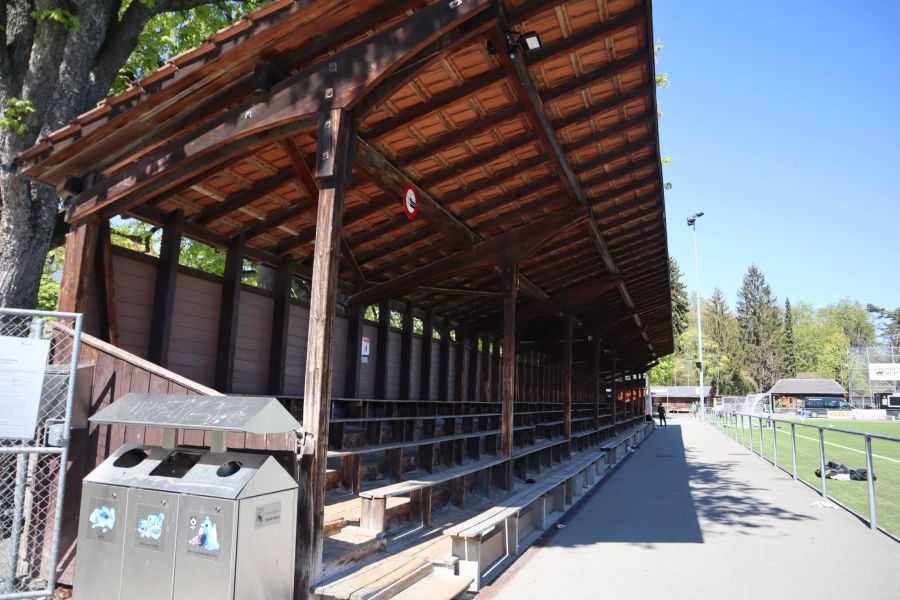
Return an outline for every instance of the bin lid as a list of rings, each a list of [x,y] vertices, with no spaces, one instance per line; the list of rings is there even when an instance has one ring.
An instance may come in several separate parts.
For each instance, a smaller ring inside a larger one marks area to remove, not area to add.
[[[281,404],[275,397],[187,395],[144,393],[128,393],[90,417],[91,422],[98,423],[197,429],[209,431],[239,432],[259,434],[280,433],[302,429],[301,425]]]

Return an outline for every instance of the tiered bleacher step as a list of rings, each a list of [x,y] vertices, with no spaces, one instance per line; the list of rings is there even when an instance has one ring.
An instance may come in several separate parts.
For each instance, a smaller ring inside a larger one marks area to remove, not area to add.
[[[486,423],[484,430],[469,425],[457,438],[457,424],[437,423],[423,438],[420,427],[382,421],[371,444],[332,450],[330,457],[341,461],[341,468],[349,466],[353,476],[341,478],[347,485],[329,490],[326,502],[326,525],[331,533],[326,541],[325,580],[314,592],[322,599],[367,599],[406,598],[449,599],[480,588],[509,565],[521,551],[532,543],[627,455],[627,448],[638,444],[654,427],[640,416],[618,423],[618,435],[605,414],[604,421],[597,429],[584,422],[573,428],[572,438],[534,436],[534,415],[517,427],[517,444],[513,452],[514,489],[505,492],[500,486],[504,460],[495,445],[496,430]],[[360,469],[361,456],[383,457],[388,464],[384,469]],[[547,421],[547,431],[557,427],[556,422]],[[414,433],[419,439],[403,440]]]

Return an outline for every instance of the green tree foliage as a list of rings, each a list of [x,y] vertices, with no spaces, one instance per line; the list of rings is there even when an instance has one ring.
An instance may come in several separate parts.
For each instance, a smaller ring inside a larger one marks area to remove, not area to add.
[[[821,377],[834,379],[842,384],[846,384],[846,364],[849,341],[841,326],[828,318],[829,307],[817,310],[808,304],[802,302],[793,307],[792,311],[794,326],[796,364],[798,372],[811,372]]]
[[[704,344],[707,366],[710,376],[710,380],[719,395],[742,395],[748,392],[749,387],[745,378],[741,373],[743,358],[739,337],[737,321],[730,309],[723,293],[719,288],[715,288],[711,297],[704,307],[705,339]]]
[[[879,307],[869,303],[866,308],[868,312],[874,314],[877,318],[881,320],[882,327],[881,336],[886,344],[891,346],[900,347],[900,307],[892,310]]]
[[[683,275],[677,262],[674,258],[670,257],[669,262],[669,272],[671,292],[673,332],[676,342],[687,328],[688,324],[688,314],[690,311],[690,302],[688,296],[687,289],[683,281]]]
[[[42,310],[56,310],[59,297],[61,272],[65,257],[65,246],[60,246],[50,251],[47,256],[41,276],[41,281],[37,304],[37,309]]]
[[[768,390],[775,382],[781,374],[781,320],[776,298],[773,294],[762,273],[755,265],[751,265],[745,275],[738,293],[736,316],[744,354],[747,375],[754,381],[758,390]]]
[[[140,35],[135,49],[122,68],[110,91],[112,93],[124,90],[130,82],[153,72],[165,64],[165,60],[199,45],[208,37],[237,20],[241,16],[266,4],[271,0],[251,0],[247,1],[228,1],[212,2],[189,9],[160,13],[149,20]],[[125,2],[121,12],[123,13],[131,2]],[[151,4],[155,0],[135,0]]]
[[[876,338],[876,330],[870,315],[864,306],[859,302],[846,297],[821,309],[821,315],[827,322],[832,323],[840,327],[852,347],[862,347],[874,345]]]
[[[783,366],[783,374],[787,377],[794,377],[797,371],[793,327],[793,319],[790,301],[787,298],[785,302],[782,344]]]

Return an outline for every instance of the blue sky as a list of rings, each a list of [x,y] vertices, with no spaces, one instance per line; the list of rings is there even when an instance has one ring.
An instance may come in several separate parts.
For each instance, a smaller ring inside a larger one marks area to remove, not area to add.
[[[696,289],[692,237],[684,219],[697,209],[707,213],[698,223],[702,295],[707,296],[718,285],[733,308],[742,277],[752,262],[762,270],[780,302],[803,300],[821,307],[845,296],[893,308],[900,305],[900,35],[900,1],[868,0],[853,2],[795,0],[740,2],[717,0],[654,0],[654,36],[664,44],[656,70],[667,73],[672,87],[659,90],[661,149],[674,160],[664,173],[674,187],[666,193],[669,250],[680,264],[690,290]]]

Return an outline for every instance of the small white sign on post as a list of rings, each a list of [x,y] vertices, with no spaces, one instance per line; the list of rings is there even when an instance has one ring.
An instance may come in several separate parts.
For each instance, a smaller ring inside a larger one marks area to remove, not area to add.
[[[34,437],[36,429],[38,413],[50,344],[49,340],[45,340],[0,336],[0,439],[29,439]]]

